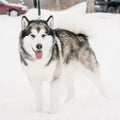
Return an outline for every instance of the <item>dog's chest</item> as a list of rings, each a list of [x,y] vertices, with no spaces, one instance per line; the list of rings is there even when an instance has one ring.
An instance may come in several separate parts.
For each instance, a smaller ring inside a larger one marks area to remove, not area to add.
[[[41,64],[38,62],[31,62],[27,65],[29,66],[22,65],[25,72],[30,80],[35,80],[48,81],[52,81],[52,80],[54,76],[56,65],[56,64],[57,63],[53,62],[49,65],[48,66]]]

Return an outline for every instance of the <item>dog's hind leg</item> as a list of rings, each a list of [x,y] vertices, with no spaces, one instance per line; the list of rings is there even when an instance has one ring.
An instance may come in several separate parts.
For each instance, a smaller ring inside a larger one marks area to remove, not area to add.
[[[96,86],[100,92],[103,97],[108,98],[108,95],[103,83],[102,82],[100,79],[96,79],[94,80],[93,81],[93,82]]]
[[[72,99],[74,98],[75,94],[75,90],[73,82],[73,79],[71,78],[64,80],[64,82],[67,92],[67,97],[65,101],[66,102],[67,102]]]
[[[103,97],[107,98],[108,96],[107,92],[102,81],[100,77],[100,73],[98,69],[96,72],[97,73],[92,74],[90,78],[93,83],[94,83],[96,87],[99,91]]]

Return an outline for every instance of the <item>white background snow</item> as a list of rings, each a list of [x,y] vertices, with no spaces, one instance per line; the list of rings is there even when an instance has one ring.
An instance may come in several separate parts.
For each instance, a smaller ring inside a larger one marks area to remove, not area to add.
[[[71,30],[77,33],[81,32],[87,34],[90,38],[90,43],[92,47],[96,54],[98,60],[100,64],[101,72],[101,78],[105,87],[107,90],[109,97],[107,99],[101,96],[91,81],[87,81],[81,80],[80,84],[76,86],[79,88],[77,92],[76,98],[70,102],[63,105],[60,113],[56,114],[39,113],[35,112],[35,101],[30,84],[22,69],[20,65],[19,54],[18,50],[19,34],[21,26],[21,17],[10,17],[6,15],[0,15],[0,75],[0,120],[120,120],[120,14],[107,14],[102,13],[86,14],[84,13],[85,9],[85,4],[81,4],[73,7],[67,10],[61,11],[60,12],[46,11],[47,10],[42,11],[42,16],[45,20],[50,14],[54,15],[55,21],[55,27],[58,27],[66,29]],[[37,10],[31,9],[26,15],[31,19],[37,19]]]

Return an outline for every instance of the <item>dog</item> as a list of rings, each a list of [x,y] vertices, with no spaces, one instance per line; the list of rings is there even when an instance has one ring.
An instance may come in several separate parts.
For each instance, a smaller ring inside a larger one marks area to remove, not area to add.
[[[37,111],[41,111],[43,110],[42,105],[43,107],[43,81],[46,81],[50,83],[50,99],[48,112],[53,113],[59,110],[60,103],[61,81],[63,81],[66,87],[67,93],[68,91],[68,95],[67,99],[69,100],[73,98],[75,93],[75,89],[73,84],[74,78],[76,72],[83,73],[87,76],[94,81],[94,82],[100,89],[103,94],[104,94],[104,92],[103,88],[99,79],[99,65],[94,52],[91,47],[89,43],[88,38],[85,34],[76,34],[70,31],[62,29],[53,29],[54,25],[54,20],[53,16],[51,16],[46,20],[42,20],[38,19],[34,20],[30,20],[25,16],[23,16],[21,21],[22,25],[22,29],[20,34],[19,45],[20,58],[22,66],[25,72],[29,79],[35,95],[37,104]]]

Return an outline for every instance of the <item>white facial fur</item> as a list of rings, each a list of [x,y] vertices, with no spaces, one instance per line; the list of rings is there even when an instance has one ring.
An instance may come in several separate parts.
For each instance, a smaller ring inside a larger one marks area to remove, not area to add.
[[[43,52],[43,56],[42,59],[43,59],[47,58],[47,60],[49,56],[50,57],[51,50],[50,52],[53,43],[51,42],[53,42],[52,37],[53,36],[48,35],[45,33],[45,29],[41,29],[39,32],[35,29],[32,29],[32,30],[30,35],[25,37],[24,40],[24,47],[29,54],[33,56],[32,57],[36,58],[35,57],[35,54],[33,50],[34,48],[35,52],[37,50],[36,46],[37,44],[41,44],[42,46],[41,51]]]

